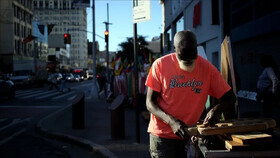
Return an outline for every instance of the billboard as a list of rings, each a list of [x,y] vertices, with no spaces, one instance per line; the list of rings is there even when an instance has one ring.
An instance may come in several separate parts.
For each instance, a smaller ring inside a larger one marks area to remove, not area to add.
[[[90,0],[72,0],[72,7],[75,8],[85,8],[90,7]]]

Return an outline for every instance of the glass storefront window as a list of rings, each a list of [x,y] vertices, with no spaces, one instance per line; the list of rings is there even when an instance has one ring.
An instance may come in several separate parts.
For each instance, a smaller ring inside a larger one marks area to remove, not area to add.
[[[181,18],[177,20],[176,25],[176,32],[178,32],[184,30],[184,17],[182,16]]]
[[[166,33],[167,45],[167,50],[170,51],[171,51],[172,45],[172,32],[170,27]]]

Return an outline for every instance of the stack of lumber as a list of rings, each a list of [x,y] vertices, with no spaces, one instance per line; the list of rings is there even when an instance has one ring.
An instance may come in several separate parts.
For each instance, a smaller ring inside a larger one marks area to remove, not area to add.
[[[259,150],[266,149],[270,147],[269,143],[272,143],[272,135],[271,135],[264,133],[242,133],[240,134],[232,134],[231,136],[232,140],[225,140],[225,148],[230,151],[242,151],[255,150]]]
[[[272,119],[268,118],[264,118],[256,119],[244,118],[246,119],[231,120],[223,121],[218,123],[212,127],[205,127],[199,124],[194,127],[188,129],[191,135],[210,136],[228,136],[226,137],[222,137],[226,149],[230,151],[241,151],[256,150],[260,150],[271,146],[273,140],[271,135],[264,133],[263,131],[276,126],[276,121]]]

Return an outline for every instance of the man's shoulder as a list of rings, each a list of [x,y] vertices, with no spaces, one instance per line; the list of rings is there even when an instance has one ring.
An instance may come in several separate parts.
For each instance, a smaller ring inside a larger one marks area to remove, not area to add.
[[[175,53],[169,53],[171,54],[167,54],[155,60],[155,62],[160,63],[166,62],[170,62],[171,61],[175,59],[173,58],[177,56],[176,55]]]
[[[212,69],[216,67],[210,62],[206,59],[200,56],[198,56],[199,63],[200,67],[201,68],[206,70],[206,68],[212,68]]]

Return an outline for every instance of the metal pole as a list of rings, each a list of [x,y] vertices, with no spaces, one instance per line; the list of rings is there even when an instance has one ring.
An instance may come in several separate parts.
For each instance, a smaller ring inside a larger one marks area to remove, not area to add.
[[[98,97],[97,92],[96,79],[95,75],[96,77],[96,52],[95,35],[95,0],[92,0],[92,28],[93,26],[92,34],[93,40],[92,38],[93,45],[92,43],[92,48],[93,64],[93,69],[92,67],[93,73],[93,85],[91,91],[90,97],[93,99],[97,99]]]
[[[137,143],[140,143],[140,125],[139,114],[138,97],[138,91],[139,93],[138,88],[138,62],[137,60],[138,56],[138,52],[136,51],[138,51],[137,47],[138,49],[137,34],[137,23],[134,23],[134,68],[135,84],[135,107],[136,105],[135,109],[136,123],[136,137]]]
[[[108,80],[110,76],[109,71],[109,39],[110,33],[108,36],[108,41],[106,45],[106,53],[107,65],[106,69],[107,73],[107,78]],[[109,33],[109,5],[107,2],[107,18],[106,29]],[[107,94],[106,92],[105,94]]]

